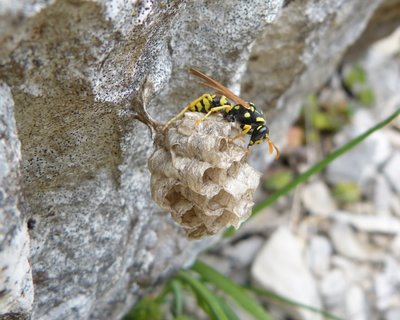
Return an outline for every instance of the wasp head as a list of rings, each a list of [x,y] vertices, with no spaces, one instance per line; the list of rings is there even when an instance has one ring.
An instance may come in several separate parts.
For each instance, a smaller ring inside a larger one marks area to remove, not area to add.
[[[276,154],[275,159],[278,159],[280,155],[280,151],[278,147],[273,143],[269,136],[269,129],[266,125],[262,125],[254,129],[253,133],[250,140],[250,144],[259,144],[264,141],[266,141],[269,145],[269,153],[271,154],[275,148]]]

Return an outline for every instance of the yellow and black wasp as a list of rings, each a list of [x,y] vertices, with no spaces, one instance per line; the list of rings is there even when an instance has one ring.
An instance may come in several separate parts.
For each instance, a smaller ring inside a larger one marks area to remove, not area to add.
[[[164,126],[164,130],[174,121],[188,111],[205,113],[207,114],[196,122],[197,125],[204,121],[211,113],[219,112],[223,115],[224,119],[231,122],[237,121],[242,129],[242,133],[231,139],[232,141],[246,134],[252,135],[247,148],[250,153],[250,147],[255,144],[259,144],[265,141],[269,144],[269,152],[272,153],[275,148],[276,154],[275,160],[279,158],[280,154],[279,148],[273,143],[269,137],[269,129],[266,125],[266,120],[264,114],[256,108],[253,103],[245,101],[233,93],[227,88],[215,80],[209,77],[197,70],[191,68],[189,72],[205,81],[200,83],[214,90],[217,94],[204,94],[189,104],[178,114],[173,118]],[[235,104],[230,103],[228,99],[234,102]]]

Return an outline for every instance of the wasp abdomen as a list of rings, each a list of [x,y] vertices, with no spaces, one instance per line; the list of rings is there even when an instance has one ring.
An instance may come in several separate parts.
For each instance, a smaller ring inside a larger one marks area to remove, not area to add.
[[[192,102],[189,106],[188,111],[206,113],[208,113],[212,108],[217,107],[223,106],[229,104],[226,97],[218,95],[205,94],[200,97]]]

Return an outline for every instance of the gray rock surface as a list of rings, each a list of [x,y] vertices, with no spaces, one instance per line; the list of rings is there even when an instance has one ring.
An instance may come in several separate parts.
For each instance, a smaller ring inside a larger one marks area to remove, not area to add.
[[[10,88],[5,83],[0,83],[0,196],[0,314],[14,314],[18,317],[22,318],[27,317],[32,307],[33,299],[33,288],[31,268],[28,261],[29,255],[29,238],[25,216],[24,212],[21,208],[20,176],[19,165],[21,157],[20,144],[17,134],[13,110],[14,106]]]
[[[104,0],[97,2],[30,0],[20,1],[0,0],[0,78],[11,90],[16,123],[22,156],[22,188],[26,204],[12,216],[22,235],[15,247],[21,254],[21,260],[15,260],[14,268],[26,262],[28,239],[24,230],[24,213],[30,220],[30,259],[33,275],[35,296],[31,319],[118,319],[143,294],[179,267],[191,261],[208,242],[188,242],[179,228],[150,199],[147,159],[151,152],[152,140],[146,126],[134,120],[130,101],[145,88],[149,92],[148,107],[154,118],[164,122],[195,97],[204,92],[184,71],[189,67],[196,67],[236,90],[242,84],[244,98],[255,100],[264,111],[271,110],[271,137],[281,142],[289,125],[297,116],[304,95],[315,90],[328,78],[346,50],[361,34],[371,16],[382,1],[372,0],[336,1],[328,3],[310,0],[285,2],[278,0],[245,2],[237,0],[225,1],[223,6],[218,1],[141,1],[119,2]],[[17,167],[19,158],[16,143],[5,145],[4,154],[14,154],[11,160],[13,176],[5,184],[15,202],[19,185]],[[26,290],[26,300],[21,298],[10,311],[22,315],[30,309],[32,291]],[[9,91],[1,90],[0,101],[11,99]],[[19,279],[30,289],[29,276],[23,277],[22,272]],[[8,126],[2,138],[15,131]],[[11,222],[1,216],[0,226]],[[259,154],[267,151],[259,148],[253,154]],[[0,114],[4,113],[6,104],[2,104]],[[5,296],[0,294],[0,306]]]

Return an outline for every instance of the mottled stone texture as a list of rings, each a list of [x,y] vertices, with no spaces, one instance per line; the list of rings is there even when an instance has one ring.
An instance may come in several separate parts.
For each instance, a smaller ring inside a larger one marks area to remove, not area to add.
[[[21,156],[20,147],[20,143],[17,135],[13,109],[14,105],[10,88],[5,84],[0,82],[0,202],[0,315],[7,315],[16,318],[26,318],[31,310],[33,301],[33,289],[31,267],[28,261],[29,255],[29,237],[27,229],[27,225],[24,212],[20,208],[22,204],[20,189],[20,162]]]
[[[2,210],[11,216],[0,215],[1,235],[12,227],[16,230],[8,240],[0,239],[0,251],[14,242],[16,258],[12,262],[19,285],[27,289],[18,297],[7,316],[23,317],[29,311],[33,319],[117,319],[143,294],[179,267],[190,262],[207,242],[187,242],[183,232],[151,201],[147,160],[152,150],[152,139],[146,127],[134,119],[130,101],[145,88],[150,95],[148,101],[150,114],[159,121],[165,121],[204,90],[188,77],[186,69],[196,67],[233,88],[238,88],[241,82],[243,97],[254,100],[271,118],[271,138],[282,141],[290,122],[295,118],[304,95],[318,88],[330,75],[348,47],[357,40],[382,0],[325,1],[235,0],[223,1],[150,1],[98,1],[0,0],[0,80],[5,84],[0,94],[2,114],[7,114],[7,121],[0,133],[2,147],[1,180],[11,202],[1,201]],[[7,140],[14,132],[9,108],[13,106],[18,136],[21,143],[23,182],[18,181],[18,139]],[[32,307],[26,246],[27,242],[24,215],[29,219],[30,258],[35,296]],[[24,206],[18,209],[19,187],[23,192]],[[267,145],[256,149],[253,153],[267,152]],[[0,292],[0,306],[8,296]],[[4,210],[10,204],[14,211]],[[399,2],[390,1],[398,9]]]

